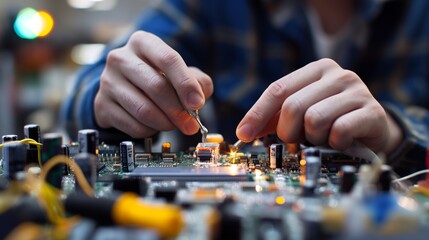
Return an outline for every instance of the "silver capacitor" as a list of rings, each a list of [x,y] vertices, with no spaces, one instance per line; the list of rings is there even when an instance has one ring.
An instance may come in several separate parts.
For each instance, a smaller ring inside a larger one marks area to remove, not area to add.
[[[134,146],[133,142],[129,141],[124,141],[120,143],[120,156],[122,171],[125,172],[132,172],[135,168],[134,148]]]
[[[283,158],[283,145],[281,144],[271,144],[270,147],[270,168],[273,169],[280,169],[282,168]]]
[[[98,131],[93,129],[83,129],[78,131],[78,135],[79,151],[81,153],[88,153],[96,155],[98,155],[99,135]]]
[[[320,151],[316,148],[308,148],[304,150],[304,154],[306,162],[306,168],[305,172],[306,180],[306,185],[315,187],[318,181],[320,175],[321,165]]]

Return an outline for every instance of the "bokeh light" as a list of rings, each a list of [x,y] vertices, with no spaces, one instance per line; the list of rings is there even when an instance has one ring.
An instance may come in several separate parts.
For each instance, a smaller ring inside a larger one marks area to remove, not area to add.
[[[16,19],[14,23],[14,30],[18,36],[24,39],[34,39],[40,37],[46,37],[52,31],[54,24],[54,20],[51,15],[51,14],[45,11],[36,11],[35,9],[27,7],[21,10],[18,14]]]

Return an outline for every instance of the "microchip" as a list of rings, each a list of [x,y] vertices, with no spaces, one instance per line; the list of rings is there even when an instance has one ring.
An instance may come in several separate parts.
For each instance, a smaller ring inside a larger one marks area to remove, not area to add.
[[[200,143],[196,146],[195,155],[196,158],[198,163],[203,163],[203,164],[207,163],[215,165],[217,163],[220,156],[219,149],[219,143],[207,142],[203,142],[205,143]]]

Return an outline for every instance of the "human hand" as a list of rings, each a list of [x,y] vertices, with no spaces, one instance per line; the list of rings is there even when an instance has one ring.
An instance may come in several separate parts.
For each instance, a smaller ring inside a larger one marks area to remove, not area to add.
[[[108,128],[112,127],[120,130],[135,138],[149,137],[159,131],[169,131],[178,128],[184,133],[189,135],[197,132],[199,128],[195,119],[188,114],[183,107],[193,110],[199,109],[204,105],[205,101],[213,92],[213,85],[210,77],[197,68],[187,66],[181,56],[158,37],[148,32],[139,31],[132,35],[125,46],[111,51],[108,55],[105,68],[100,79],[100,86],[94,101],[95,121],[102,128]]]
[[[389,154],[398,145],[402,137],[402,133],[400,129],[371,94],[367,87],[355,73],[341,68],[337,63],[329,59],[323,59],[311,63],[272,83],[248,112],[237,127],[236,135],[240,139],[247,142],[275,131],[279,138],[288,143],[297,143],[306,140],[315,145],[324,145],[329,144],[333,149],[344,150],[351,145],[354,140],[358,140],[374,151],[383,151]]]

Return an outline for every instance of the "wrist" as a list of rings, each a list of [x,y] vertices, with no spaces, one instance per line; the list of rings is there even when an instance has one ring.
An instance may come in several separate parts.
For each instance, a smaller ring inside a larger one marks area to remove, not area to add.
[[[395,151],[400,145],[403,139],[404,134],[403,133],[401,128],[398,124],[392,117],[389,113],[386,112],[387,120],[387,125],[389,133],[388,137],[387,142],[383,150],[385,154],[389,155]]]

